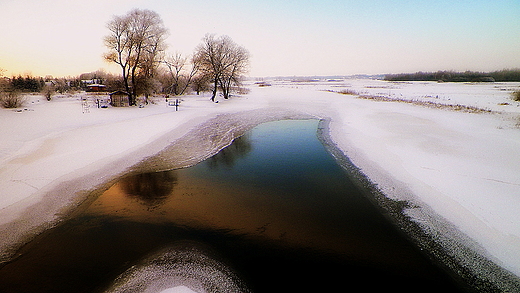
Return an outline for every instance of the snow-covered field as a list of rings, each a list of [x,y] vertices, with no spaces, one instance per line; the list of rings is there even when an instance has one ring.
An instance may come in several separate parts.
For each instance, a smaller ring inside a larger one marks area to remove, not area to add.
[[[487,83],[475,84],[423,82],[395,83],[372,80],[346,80],[299,82],[279,80],[265,81],[271,85],[262,87],[251,83],[251,94],[212,104],[207,96],[184,96],[179,112],[167,106],[163,99],[143,108],[90,108],[89,113],[83,113],[79,95],[56,97],[50,103],[37,96],[32,96],[22,112],[0,108],[0,247],[3,259],[10,257],[18,243],[43,230],[71,211],[90,192],[112,180],[146,157],[156,154],[173,142],[205,125],[208,140],[215,140],[211,132],[211,125],[238,117],[250,125],[270,119],[296,116],[301,114],[330,119],[330,136],[339,148],[390,198],[412,201],[414,207],[406,212],[438,239],[449,242],[453,238],[520,277],[520,107],[520,103],[510,99],[510,92],[520,88],[520,83]],[[462,105],[478,111],[458,111],[449,107],[436,108],[418,105],[417,100],[446,105]],[[385,100],[361,99],[354,95],[337,94],[344,89],[366,96],[385,96]],[[456,255],[458,247],[450,244],[446,248]],[[197,152],[197,148],[187,147],[187,152]],[[470,268],[472,259],[466,259]],[[238,127],[235,122],[228,127]]]

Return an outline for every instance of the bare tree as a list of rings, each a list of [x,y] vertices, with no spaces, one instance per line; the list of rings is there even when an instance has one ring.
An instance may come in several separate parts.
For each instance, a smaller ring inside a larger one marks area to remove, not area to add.
[[[167,69],[170,76],[169,87],[169,94],[178,95],[181,79],[181,74],[187,62],[187,58],[183,56],[179,52],[174,55],[168,56],[163,62],[166,66]]]
[[[199,72],[199,74],[195,75],[192,80],[191,85],[192,90],[194,90],[198,96],[201,92],[205,92],[210,90],[209,83],[210,85],[210,78],[206,75],[203,74]]]
[[[105,44],[109,50],[104,56],[106,60],[120,65],[125,89],[129,94],[130,105],[135,105],[137,96],[139,91],[146,92],[146,85],[150,83],[149,79],[154,77],[161,55],[165,48],[165,44],[164,40],[167,34],[167,30],[164,26],[163,21],[155,11],[135,9],[122,16],[114,16],[112,20],[107,24],[110,34],[104,37]]]
[[[204,75],[208,76],[213,84],[213,93],[211,99],[214,102],[219,86],[225,99],[229,98],[231,86],[239,83],[242,75],[247,72],[249,61],[249,53],[245,48],[241,47],[234,43],[230,37],[224,35],[217,38],[212,34],[208,34],[202,39],[202,43],[195,49],[194,60],[200,67],[201,71]]]
[[[200,67],[196,60],[192,58],[190,61],[190,66],[188,66],[188,57],[184,57],[181,53],[177,53],[174,55],[170,56],[163,61],[167,68],[170,76],[169,87],[169,94],[180,95],[184,94],[187,88],[188,88],[199,71]]]
[[[230,94],[230,91],[233,85],[238,87],[241,85],[241,81],[244,74],[247,73],[249,62],[249,52],[242,47],[232,44],[229,49],[231,54],[227,58],[227,65],[220,76],[219,81],[221,89],[223,93],[224,98],[228,98]]]

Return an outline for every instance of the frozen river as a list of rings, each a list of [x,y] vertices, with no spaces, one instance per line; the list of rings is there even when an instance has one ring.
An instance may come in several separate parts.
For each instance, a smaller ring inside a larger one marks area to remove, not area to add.
[[[261,124],[245,134],[214,156],[192,167],[161,172],[133,174],[120,179],[80,213],[63,224],[43,234],[24,248],[18,258],[0,269],[0,283],[5,292],[83,292],[102,291],[111,286],[113,291],[125,290],[158,292],[182,288],[200,292],[240,292],[246,290],[257,292],[287,292],[362,287],[368,290],[398,290],[402,292],[416,292],[416,285],[427,283],[443,293],[459,290],[449,276],[435,265],[410,242],[360,191],[326,149],[316,134],[320,120],[286,120]],[[127,270],[114,286],[113,281]]]

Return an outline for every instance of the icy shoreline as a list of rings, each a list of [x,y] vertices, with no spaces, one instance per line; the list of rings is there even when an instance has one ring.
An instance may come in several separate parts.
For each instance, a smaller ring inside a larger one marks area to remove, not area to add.
[[[9,259],[22,242],[51,227],[85,201],[95,198],[94,190],[101,190],[116,178],[128,172],[171,169],[193,164],[215,153],[248,129],[260,123],[274,120],[296,118],[330,119],[328,135],[338,151],[337,156],[348,158],[377,188],[386,199],[410,202],[404,213],[418,226],[446,248],[450,256],[468,268],[469,272],[506,290],[519,284],[518,278],[497,267],[498,265],[520,276],[520,231],[516,224],[520,217],[515,210],[519,203],[520,132],[514,120],[520,108],[498,87],[511,88],[519,85],[460,85],[442,84],[438,89],[434,83],[398,84],[376,81],[353,81],[341,83],[299,84],[281,81],[271,87],[253,88],[250,95],[215,104],[202,97],[186,97],[178,113],[162,105],[154,105],[144,109],[92,109],[91,113],[82,115],[78,101],[71,99],[31,105],[22,113],[1,109],[0,120],[5,127],[0,134],[0,183],[3,193],[0,203],[0,234],[5,235],[0,242],[1,260]],[[427,108],[401,103],[364,100],[352,96],[323,91],[343,87],[370,94],[387,91],[389,96],[400,94],[401,99],[416,99],[431,89],[432,93],[424,96],[425,100],[442,99],[443,104],[451,102],[492,109],[493,113],[475,114]],[[475,102],[467,97],[480,91],[488,94]],[[435,91],[443,92],[434,99]],[[502,106],[505,100],[510,105]]]
[[[358,168],[343,152],[330,137],[330,120],[322,120],[322,126],[319,131],[320,138],[328,150],[343,167],[351,179],[380,210],[388,220],[392,222],[403,231],[408,239],[415,243],[431,260],[450,274],[452,278],[456,280],[460,286],[470,291],[483,292],[501,291],[508,292],[520,285],[520,279],[491,260],[493,258],[477,243],[459,231],[459,229],[425,205],[417,205],[420,200],[413,195],[405,186],[399,186],[397,182],[392,193],[405,195],[407,199],[391,198],[380,190],[380,187]],[[391,181],[391,177],[385,174],[378,175],[386,177]]]

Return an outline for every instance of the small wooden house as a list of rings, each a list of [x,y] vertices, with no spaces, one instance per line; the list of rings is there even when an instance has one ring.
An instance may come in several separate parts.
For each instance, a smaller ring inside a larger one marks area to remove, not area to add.
[[[128,93],[123,91],[116,91],[109,94],[110,98],[110,102],[113,107],[128,107],[129,105],[129,100]]]

